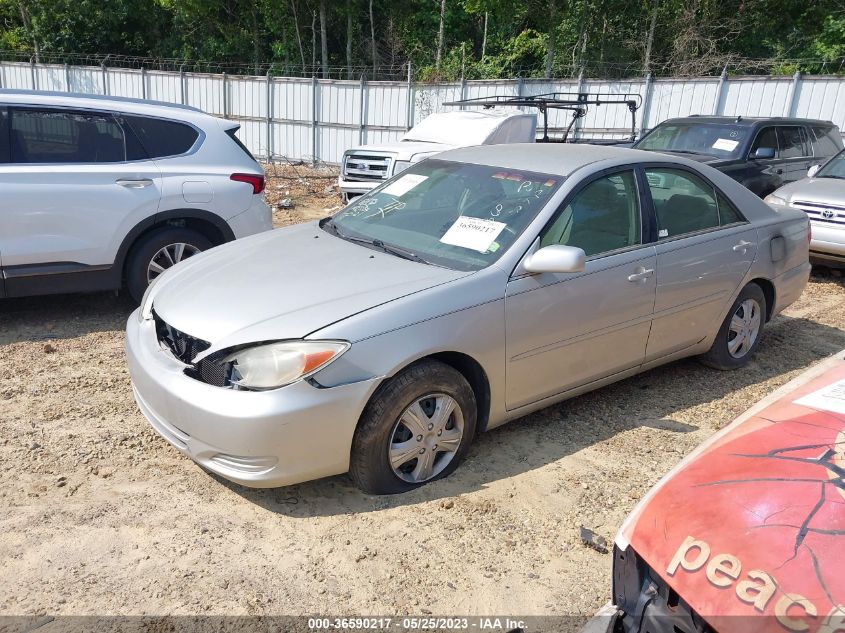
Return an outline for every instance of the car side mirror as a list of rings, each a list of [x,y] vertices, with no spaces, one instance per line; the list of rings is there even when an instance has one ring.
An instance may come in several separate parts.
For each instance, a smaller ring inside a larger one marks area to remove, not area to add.
[[[753,159],[771,159],[775,158],[775,149],[768,147],[761,147],[756,149],[752,156]]]
[[[583,249],[571,246],[561,245],[552,245],[541,248],[527,257],[523,264],[523,268],[529,273],[576,273],[584,270],[586,259],[586,255]]]
[[[817,165],[813,165],[808,169],[807,176],[809,178],[813,178],[817,173],[820,169],[821,165],[815,164]]]

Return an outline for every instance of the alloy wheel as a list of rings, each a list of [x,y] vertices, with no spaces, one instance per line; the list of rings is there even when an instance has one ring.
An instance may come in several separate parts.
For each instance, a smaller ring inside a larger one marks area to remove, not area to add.
[[[388,458],[394,474],[402,480],[412,483],[422,483],[435,477],[443,471],[454,458],[463,439],[464,425],[464,418],[460,407],[455,399],[443,393],[437,393],[424,396],[418,399],[404,411],[397,421],[389,437]]]
[[[181,242],[167,245],[158,250],[149,262],[147,269],[147,282],[151,282],[167,269],[173,266],[181,261],[201,252],[197,247],[186,243]]]
[[[749,298],[740,303],[731,319],[727,343],[729,352],[733,358],[743,358],[754,345],[760,332],[761,322],[761,308],[757,301]]]

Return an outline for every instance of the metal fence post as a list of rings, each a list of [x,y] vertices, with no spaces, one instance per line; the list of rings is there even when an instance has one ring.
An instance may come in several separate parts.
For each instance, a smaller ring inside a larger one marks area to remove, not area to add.
[[[228,76],[225,72],[222,75],[222,93],[221,97],[222,99],[223,117],[226,118],[228,117],[228,102],[227,98],[228,92],[227,88]]]
[[[312,165],[316,167],[318,162],[317,131],[318,126],[317,113],[318,107],[317,103],[318,89],[317,76],[312,74],[312,119],[311,123],[312,141]]]
[[[714,100],[713,113],[715,115],[719,115],[723,110],[722,102],[725,86],[728,80],[727,69],[727,65],[725,65],[720,76]]]
[[[797,109],[798,99],[800,91],[801,80],[802,76],[800,70],[796,70],[793,76],[792,82],[790,86],[789,93],[785,105],[784,112],[784,116],[789,117],[794,117]]]
[[[645,80],[645,83],[643,101],[640,110],[638,128],[637,132],[639,137],[641,137],[648,123],[648,117],[650,112],[653,88],[653,77],[651,73],[647,73]]]
[[[181,104],[185,104],[185,87],[184,64],[182,64],[179,70],[180,92],[180,100]]]
[[[412,66],[411,61],[408,62],[407,85],[406,121],[406,131],[411,129],[413,126],[413,118],[414,104],[413,93],[414,89],[413,85]]]
[[[109,95],[108,74],[106,63],[109,56],[108,54],[101,64],[102,80],[102,87],[104,95]]]
[[[364,144],[364,133],[366,125],[367,116],[366,105],[366,82],[363,73],[360,79],[360,117],[358,135],[358,144],[360,145]]]
[[[66,92],[71,92],[71,82],[69,66],[66,62],[64,65],[64,75],[66,87]]]
[[[583,124],[584,117],[580,117],[575,120],[573,132],[573,140],[577,140]],[[583,65],[579,72],[578,78],[577,91],[578,94],[584,92],[584,70]]]
[[[147,100],[147,73],[146,69],[143,65],[141,68],[141,80],[142,98]]]
[[[38,90],[38,86],[36,70],[34,59],[35,58],[31,58],[30,61],[31,72],[31,76],[33,88],[33,90]]]
[[[2,89],[5,87],[4,82],[4,77],[3,62],[1,58],[0,60],[0,89]]]
[[[273,98],[273,82],[270,70],[268,70],[266,79],[267,81],[267,114],[266,123],[267,127],[266,131],[267,159],[268,163],[272,164],[273,160],[272,141],[272,130]]]
[[[466,80],[462,75],[460,85],[460,100],[463,101],[466,97]],[[463,105],[459,106],[459,110],[464,110],[466,106]]]

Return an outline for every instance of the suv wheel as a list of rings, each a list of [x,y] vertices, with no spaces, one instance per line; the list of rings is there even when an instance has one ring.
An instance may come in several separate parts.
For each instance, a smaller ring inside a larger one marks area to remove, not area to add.
[[[411,366],[384,385],[367,405],[354,436],[350,464],[350,475],[360,489],[371,494],[390,494],[408,491],[445,476],[455,470],[467,452],[475,433],[477,411],[474,393],[463,375],[450,366],[437,361],[427,360]]]
[[[136,303],[140,303],[147,286],[168,268],[192,256],[213,246],[210,240],[200,233],[191,229],[172,227],[168,227],[154,231],[140,240],[133,248],[127,261],[126,270],[127,287],[130,295]]]

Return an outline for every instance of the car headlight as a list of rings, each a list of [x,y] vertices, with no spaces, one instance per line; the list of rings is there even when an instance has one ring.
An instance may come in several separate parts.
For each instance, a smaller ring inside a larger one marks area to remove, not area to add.
[[[784,198],[773,193],[766,196],[766,197],[762,200],[768,204],[778,206],[783,206],[787,205],[787,200]]]
[[[407,169],[412,165],[412,161],[395,161],[394,165],[393,176]]]
[[[261,390],[275,389],[292,383],[307,377],[330,364],[349,348],[350,344],[344,341],[285,341],[258,345],[241,349],[230,353],[222,359],[222,363],[233,363],[232,383],[248,389]]]

